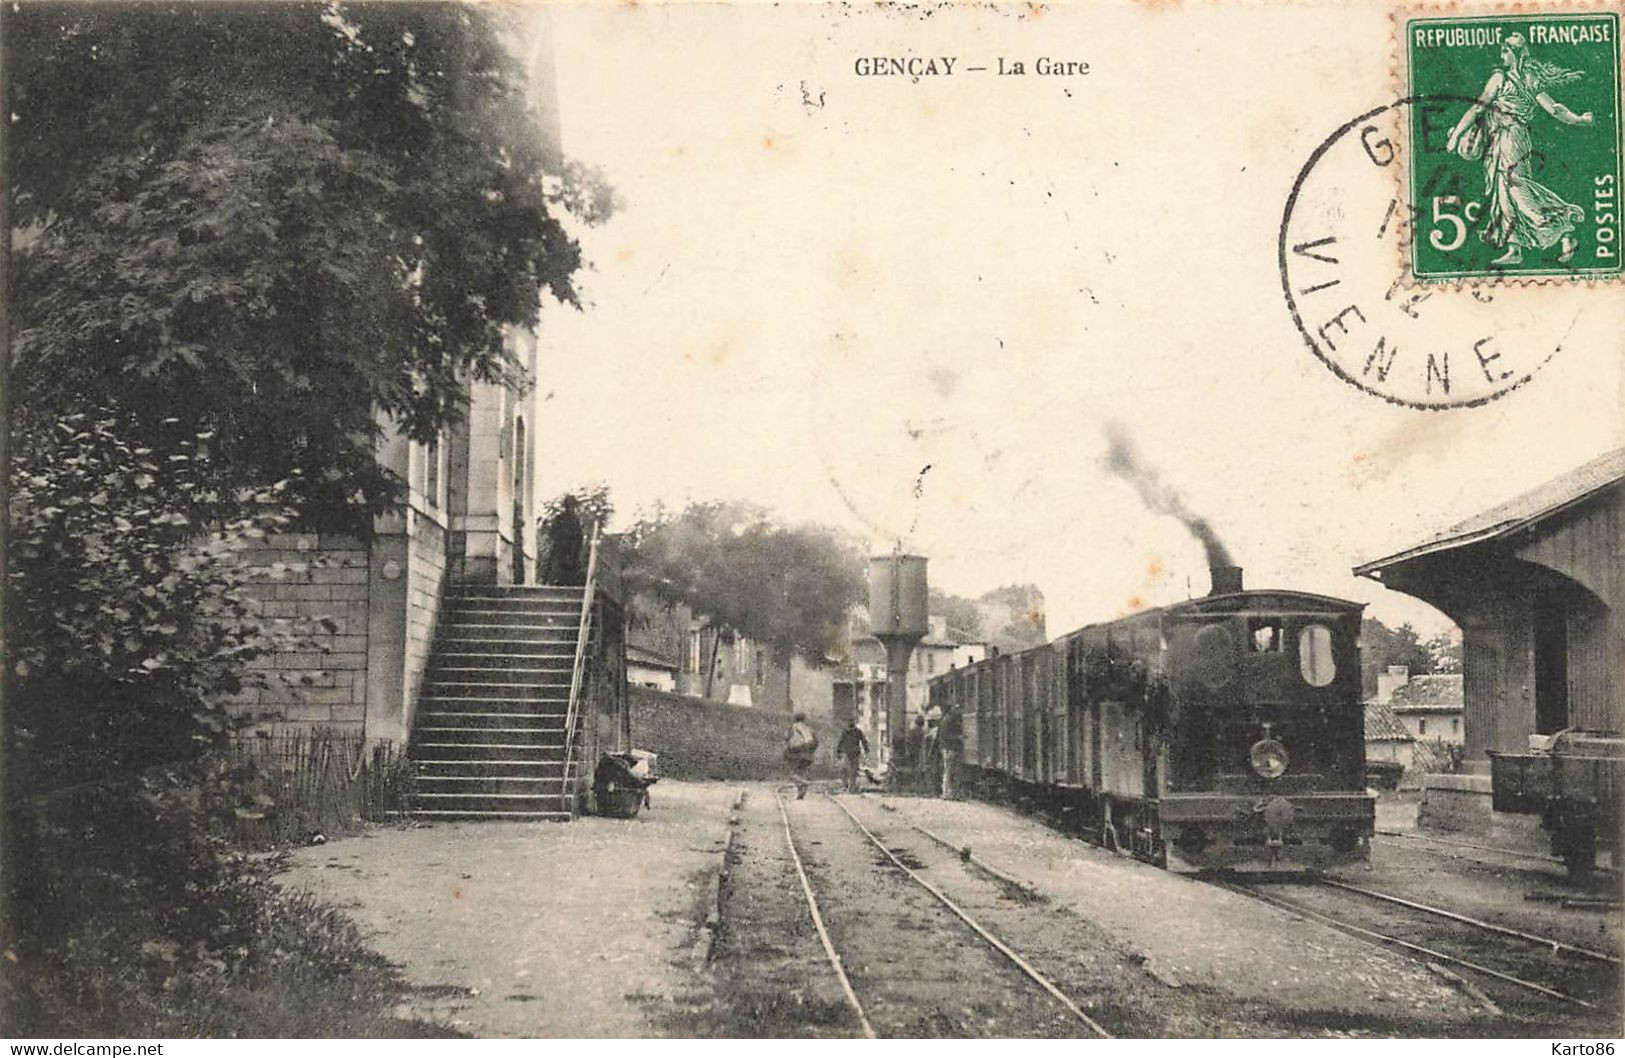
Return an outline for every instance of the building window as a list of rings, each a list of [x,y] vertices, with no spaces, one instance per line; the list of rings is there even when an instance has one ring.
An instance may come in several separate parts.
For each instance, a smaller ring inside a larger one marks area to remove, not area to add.
[[[1425,718],[1419,718],[1418,723],[1418,735],[1426,735],[1427,731],[1427,722]]]
[[[755,653],[755,682],[757,686],[765,686],[765,672],[766,668],[764,651],[758,649]]]
[[[931,674],[935,672],[935,663],[936,657],[934,653],[928,651],[925,656],[926,673]]]
[[[1459,733],[1459,728],[1460,722],[1459,718],[1451,718],[1451,733],[1455,734]]]

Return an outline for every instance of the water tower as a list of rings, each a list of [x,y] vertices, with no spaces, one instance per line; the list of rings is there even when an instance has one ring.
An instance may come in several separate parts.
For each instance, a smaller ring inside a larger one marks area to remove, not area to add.
[[[888,673],[886,697],[886,741],[888,754],[901,743],[906,733],[908,665],[913,649],[928,632],[928,595],[925,556],[895,553],[871,558],[869,573],[869,609],[872,632],[886,648]]]

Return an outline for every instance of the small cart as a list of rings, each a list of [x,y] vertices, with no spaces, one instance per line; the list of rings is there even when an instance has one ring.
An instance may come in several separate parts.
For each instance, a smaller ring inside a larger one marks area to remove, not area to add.
[[[594,789],[598,814],[606,816],[629,819],[635,817],[640,809],[650,802],[648,790],[658,779],[656,772],[657,755],[646,751],[633,750],[628,752],[606,753],[601,757],[594,774]]]

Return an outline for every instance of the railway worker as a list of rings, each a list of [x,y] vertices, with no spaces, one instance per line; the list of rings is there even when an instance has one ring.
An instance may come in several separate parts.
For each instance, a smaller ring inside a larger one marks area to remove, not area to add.
[[[919,765],[921,772],[921,792],[928,795],[938,792],[941,782],[940,711],[932,707],[925,715],[926,726],[919,759]]]
[[[797,800],[804,799],[808,784],[808,774],[814,761],[818,744],[817,735],[806,722],[806,715],[802,712],[795,712],[788,732],[784,754],[794,773],[794,782],[797,788]]]
[[[940,722],[937,738],[941,760],[941,796],[945,799],[957,799],[957,769],[963,746],[963,727],[960,707],[955,704],[947,707]]]
[[[858,727],[856,717],[849,717],[845,728],[842,732],[836,748],[836,754],[841,763],[845,791],[852,794],[858,790],[858,777],[860,764],[868,749],[867,739]]]
[[[924,785],[924,758],[923,753],[925,745],[926,727],[925,715],[921,714],[916,717],[905,738],[905,748],[903,764],[913,774],[909,786]]]

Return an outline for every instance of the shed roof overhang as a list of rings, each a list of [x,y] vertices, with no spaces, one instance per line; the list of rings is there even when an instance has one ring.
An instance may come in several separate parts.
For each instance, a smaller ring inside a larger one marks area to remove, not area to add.
[[[1625,447],[1606,454],[1513,499],[1465,520],[1418,544],[1389,556],[1355,566],[1353,574],[1381,581],[1384,574],[1423,559],[1484,545],[1492,545],[1518,537],[1625,482]]]

